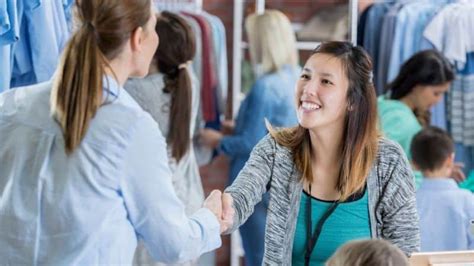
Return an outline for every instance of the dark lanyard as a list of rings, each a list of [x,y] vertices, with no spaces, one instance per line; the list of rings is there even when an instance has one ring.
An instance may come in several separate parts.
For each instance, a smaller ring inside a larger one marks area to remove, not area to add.
[[[336,209],[339,203],[340,202],[336,201],[328,208],[319,221],[312,235],[311,233],[312,225],[311,217],[312,219],[311,196],[311,184],[309,184],[309,191],[310,197],[306,204],[306,210],[307,216],[306,214],[307,236],[307,243],[305,255],[305,266],[309,266],[311,254],[317,242],[324,224],[329,217]]]

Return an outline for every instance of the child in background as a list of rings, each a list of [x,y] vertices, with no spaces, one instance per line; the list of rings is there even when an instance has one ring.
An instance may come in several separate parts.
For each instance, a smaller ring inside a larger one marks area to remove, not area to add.
[[[409,265],[407,257],[403,253],[402,251],[388,241],[380,239],[370,239],[366,240],[361,240],[351,241],[339,248],[330,259],[326,262],[326,266],[371,266],[386,265],[407,266]]]
[[[448,134],[441,129],[434,127],[427,127],[414,136],[411,146],[412,161],[415,167],[423,173],[424,178],[417,192],[417,207],[420,220],[421,244],[421,252],[463,250],[474,249],[474,237],[470,229],[470,223],[474,218],[474,196],[470,191],[459,188],[457,184],[453,179],[448,177],[454,165],[454,145],[452,140]]]

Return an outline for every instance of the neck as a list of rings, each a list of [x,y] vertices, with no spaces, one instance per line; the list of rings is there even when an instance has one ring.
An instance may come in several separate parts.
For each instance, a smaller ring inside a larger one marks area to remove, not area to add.
[[[105,73],[110,76],[117,80],[118,83],[122,88],[123,86],[127,80],[130,74],[128,64],[118,58],[117,59],[110,61],[109,64],[110,68],[105,68]]]
[[[423,173],[424,177],[432,179],[443,179],[449,176],[451,171],[449,168],[444,167],[439,169],[430,171],[423,171]]]
[[[339,173],[339,167],[341,152],[342,138],[343,130],[334,130],[324,129],[319,131],[310,130],[310,135],[312,150],[314,157],[312,158],[313,172],[318,180],[322,178],[331,180],[334,185],[337,181],[337,176]],[[316,173],[325,173],[320,175]]]
[[[416,107],[414,103],[410,98],[408,94],[407,96],[401,98],[400,101],[404,103],[406,105],[413,111],[417,108]]]

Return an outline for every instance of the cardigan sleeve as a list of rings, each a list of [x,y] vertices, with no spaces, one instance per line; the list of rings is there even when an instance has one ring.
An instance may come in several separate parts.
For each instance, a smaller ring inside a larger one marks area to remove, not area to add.
[[[418,252],[420,248],[420,242],[419,221],[416,206],[416,199],[414,177],[406,156],[400,146],[390,141],[380,147],[383,159],[379,167],[380,183],[379,188],[381,191],[379,204],[381,221],[381,237],[389,241],[397,246],[409,257],[413,252]]]
[[[247,220],[254,210],[254,206],[261,201],[262,195],[266,192],[266,188],[271,176],[272,165],[274,153],[274,142],[271,136],[267,135],[256,145],[251,154],[249,159],[231,186],[224,191],[233,197],[233,206],[235,210],[234,221],[232,227],[226,233],[230,233],[234,231]]]

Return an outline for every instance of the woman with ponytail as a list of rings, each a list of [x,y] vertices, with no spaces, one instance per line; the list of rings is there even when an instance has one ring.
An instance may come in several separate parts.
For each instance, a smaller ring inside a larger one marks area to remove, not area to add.
[[[183,18],[176,14],[164,11],[158,16],[155,30],[162,40],[154,56],[150,70],[150,74],[146,77],[141,79],[134,78],[129,80],[124,86],[127,91],[145,111],[149,112],[153,118],[158,124],[162,133],[167,140],[173,186],[179,198],[185,206],[187,214],[191,214],[201,207],[204,198],[204,194],[197,162],[193,150],[192,139],[199,108],[200,93],[197,80],[194,75],[190,64],[195,54],[195,40],[193,31]],[[137,265],[153,265],[154,261],[148,254],[145,248],[139,243],[134,262]],[[185,265],[196,264],[193,262],[189,262]],[[156,73],[152,73],[154,68]]]
[[[42,265],[116,265],[131,264],[138,239],[142,241],[155,260],[166,262],[188,261],[220,246],[220,234],[232,213],[222,214],[221,193],[214,191],[201,208],[188,217],[183,206],[173,189],[166,151],[166,143],[156,123],[122,87],[130,76],[142,77],[147,74],[151,59],[158,45],[158,37],[154,29],[156,21],[150,0],[76,0],[77,28],[64,51],[53,81],[9,91],[0,95],[0,245],[0,257],[3,263],[15,265],[23,264]]]

